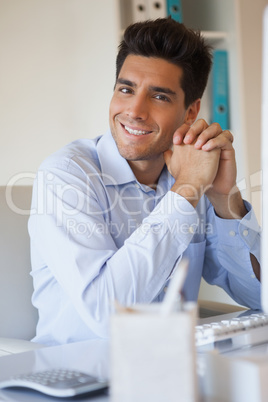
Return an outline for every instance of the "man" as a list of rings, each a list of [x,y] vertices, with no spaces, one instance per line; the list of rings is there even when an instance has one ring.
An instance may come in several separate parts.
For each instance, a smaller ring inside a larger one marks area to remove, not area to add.
[[[169,18],[135,24],[126,30],[117,58],[116,84],[110,106],[110,132],[93,140],[78,140],[68,145],[51,156],[41,165],[33,190],[32,214],[29,221],[32,255],[32,273],[34,284],[33,304],[39,309],[39,321],[35,341],[48,344],[64,343],[97,337],[109,337],[109,316],[115,300],[124,305],[161,301],[176,262],[183,256],[189,259],[189,268],[183,294],[187,300],[196,300],[202,275],[209,283],[219,285],[238,302],[252,308],[260,308],[259,257],[259,231],[251,206],[243,201],[236,185],[236,168],[232,133],[222,130],[218,124],[209,125],[203,120],[196,120],[200,107],[200,100],[206,85],[211,63],[210,49],[201,37]]]

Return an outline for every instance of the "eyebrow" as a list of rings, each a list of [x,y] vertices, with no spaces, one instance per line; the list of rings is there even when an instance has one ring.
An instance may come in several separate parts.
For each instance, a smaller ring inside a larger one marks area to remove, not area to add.
[[[150,85],[150,90],[156,92],[160,92],[168,95],[175,96],[177,95],[176,92],[172,91],[171,89],[167,87],[151,86]],[[138,86],[133,82],[129,80],[121,78],[118,78],[116,84],[121,84],[129,86],[134,88]]]
[[[116,84],[120,84],[127,85],[131,87],[136,87],[137,85],[133,82],[129,80],[121,78],[118,78],[116,82]]]

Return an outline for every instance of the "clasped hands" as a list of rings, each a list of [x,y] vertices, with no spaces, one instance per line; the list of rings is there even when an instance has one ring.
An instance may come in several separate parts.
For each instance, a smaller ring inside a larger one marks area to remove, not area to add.
[[[174,178],[175,182],[171,190],[183,196],[195,207],[203,194],[205,193],[213,205],[218,215],[224,218],[239,218],[245,215],[246,211],[242,199],[241,195],[236,186],[236,169],[235,152],[232,144],[233,140],[233,136],[231,132],[227,130],[223,131],[218,123],[208,125],[205,120],[199,119],[191,126],[184,124],[175,131],[173,138],[173,149],[165,152],[164,156],[167,167],[169,171]]]

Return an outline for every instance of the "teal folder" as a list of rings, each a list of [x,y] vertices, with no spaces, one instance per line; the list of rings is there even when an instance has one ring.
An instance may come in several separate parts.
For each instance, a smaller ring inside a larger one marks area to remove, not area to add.
[[[167,15],[169,16],[176,21],[181,22],[182,22],[182,7],[181,0],[166,0],[167,10]]]
[[[229,129],[229,105],[228,70],[228,54],[226,50],[216,49],[213,53],[212,82],[212,122],[216,122],[220,124],[223,130]]]

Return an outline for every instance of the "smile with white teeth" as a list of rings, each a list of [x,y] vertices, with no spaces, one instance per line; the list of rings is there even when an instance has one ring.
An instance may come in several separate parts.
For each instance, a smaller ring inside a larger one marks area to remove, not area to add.
[[[139,136],[140,135],[144,135],[150,133],[150,131],[134,130],[126,126],[123,127],[127,130],[125,131],[127,131],[131,134]]]

